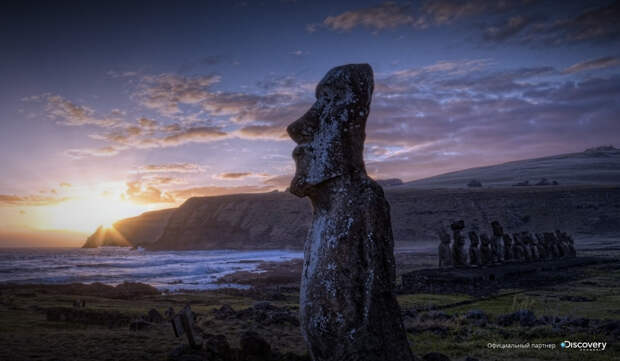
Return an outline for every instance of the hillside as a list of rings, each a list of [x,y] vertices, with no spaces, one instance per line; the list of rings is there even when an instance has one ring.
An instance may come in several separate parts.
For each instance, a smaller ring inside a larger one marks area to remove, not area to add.
[[[612,147],[599,147],[586,150],[586,152],[565,154],[540,158],[515,161],[491,166],[473,168],[447,173],[419,180],[404,183],[401,187],[406,188],[464,188],[473,179],[480,181],[484,187],[509,187],[521,182],[529,181],[530,184],[535,184],[544,178],[550,183],[555,180],[561,185],[599,185],[620,184],[620,150]]]
[[[486,231],[491,220],[499,220],[509,233],[524,230],[540,231],[560,229],[579,235],[620,234],[620,150],[606,149],[520,161],[450,173],[401,185],[397,182],[384,188],[391,207],[394,237],[396,242],[435,242],[437,226],[463,218],[468,226]],[[210,197],[192,197],[178,208],[147,213],[117,222],[115,227],[131,245],[155,249],[252,249],[285,248],[301,249],[311,220],[311,207],[307,199],[298,199],[285,191],[257,194],[240,194]],[[529,179],[532,184],[540,178],[557,181],[560,185],[514,187],[510,185]],[[472,179],[481,180],[483,187],[470,189],[465,185]],[[113,244],[114,240],[104,240],[98,244]]]

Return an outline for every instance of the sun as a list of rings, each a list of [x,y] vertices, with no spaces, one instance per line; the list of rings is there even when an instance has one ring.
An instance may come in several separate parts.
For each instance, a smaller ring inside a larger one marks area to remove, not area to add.
[[[111,228],[115,222],[121,219],[136,216],[153,208],[146,205],[139,205],[126,200],[102,196],[89,196],[69,200],[53,206],[49,206],[41,220],[38,228],[68,230],[82,232],[93,232],[97,227],[102,226],[106,228]]]

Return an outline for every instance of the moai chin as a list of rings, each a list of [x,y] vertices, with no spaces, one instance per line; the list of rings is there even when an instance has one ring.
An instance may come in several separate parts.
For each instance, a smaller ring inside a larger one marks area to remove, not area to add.
[[[479,238],[475,231],[470,231],[468,234],[470,240],[469,255],[469,264],[473,266],[481,266],[481,252],[479,248]]]
[[[313,220],[305,244],[304,261],[300,291],[300,316],[301,328],[312,359],[316,361],[349,360],[392,361],[413,359],[402,320],[399,306],[394,295],[395,277],[394,247],[389,208],[381,187],[367,175],[363,159],[365,128],[374,87],[372,68],[366,64],[350,64],[331,69],[316,87],[316,101],[303,116],[288,126],[287,133],[298,145],[293,152],[297,172],[291,182],[290,192],[300,197],[309,197],[313,207]]]
[[[439,229],[437,232],[440,240],[439,249],[438,248],[439,267],[442,268],[451,267],[453,264],[451,245],[450,246],[451,240],[450,235],[442,229]]]
[[[452,254],[453,258],[453,263],[455,267],[460,267],[467,266],[467,254],[465,248],[465,239],[461,232],[465,227],[464,221],[460,220],[451,224],[451,228],[453,232]]]

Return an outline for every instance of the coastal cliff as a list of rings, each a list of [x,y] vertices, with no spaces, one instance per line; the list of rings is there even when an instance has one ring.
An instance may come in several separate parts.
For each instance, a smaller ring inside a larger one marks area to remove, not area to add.
[[[582,152],[506,163],[493,166],[469,169],[411,182],[403,183],[399,180],[381,181],[391,208],[395,243],[437,241],[436,231],[438,227],[462,218],[468,228],[478,226],[480,232],[487,232],[491,221],[498,220],[507,232],[561,230],[578,235],[620,234],[620,150],[610,147],[598,147]],[[114,227],[125,241],[121,240],[113,233],[97,230],[84,246],[96,247],[100,245],[129,245],[162,250],[203,249],[302,249],[306,233],[312,219],[310,203],[285,192],[259,193],[190,198],[178,208],[151,212],[116,222]]]

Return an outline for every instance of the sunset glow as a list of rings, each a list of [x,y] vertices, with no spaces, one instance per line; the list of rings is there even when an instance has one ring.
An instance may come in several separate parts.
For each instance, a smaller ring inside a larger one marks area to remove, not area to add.
[[[190,197],[281,190],[287,189],[295,167],[290,155],[295,145],[286,134],[286,126],[304,114],[315,100],[314,87],[329,68],[348,63],[368,63],[374,70],[375,89],[367,125],[364,156],[368,173],[375,178],[401,178],[404,182],[473,167],[572,152],[619,141],[620,55],[617,50],[619,2],[603,1],[569,2],[562,6],[543,1],[403,2],[353,1],[326,2],[296,1],[168,3],[150,7],[134,2],[121,11],[106,3],[15,5],[4,10],[5,24],[0,91],[0,244],[18,244],[15,234],[49,230],[79,231],[87,235],[97,227],[150,210],[177,207]]]

